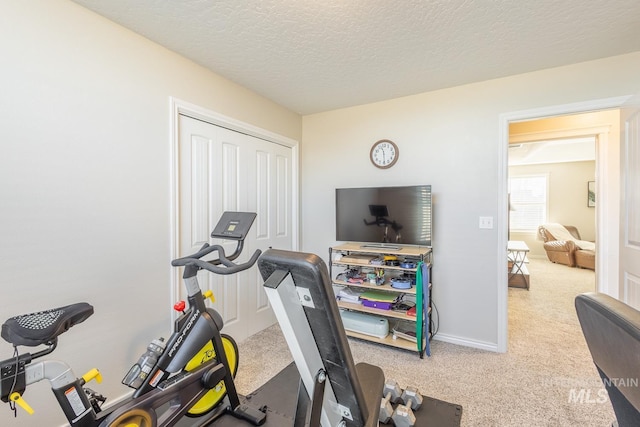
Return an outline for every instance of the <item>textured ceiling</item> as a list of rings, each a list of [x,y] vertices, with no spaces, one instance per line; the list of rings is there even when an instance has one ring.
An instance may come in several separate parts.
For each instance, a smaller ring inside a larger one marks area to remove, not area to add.
[[[640,50],[640,1],[633,0],[322,0],[72,0],[300,114],[307,114],[399,97],[479,81],[617,55]]]
[[[582,137],[580,138],[575,138],[546,141],[531,142],[518,144],[510,144],[509,149],[508,162],[509,166],[571,162],[586,161],[596,161],[595,137]]]

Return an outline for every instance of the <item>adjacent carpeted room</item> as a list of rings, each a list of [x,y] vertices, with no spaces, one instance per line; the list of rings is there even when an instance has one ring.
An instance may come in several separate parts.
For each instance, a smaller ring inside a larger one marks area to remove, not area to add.
[[[402,351],[354,339],[349,339],[355,362],[367,362],[382,367],[387,378],[395,379],[403,387],[410,385],[418,386],[423,395],[462,405],[462,427],[479,426],[609,426],[615,418],[608,399],[603,398],[603,388],[581,332],[574,306],[574,299],[577,294],[595,290],[595,273],[591,271],[554,264],[545,259],[535,258],[529,260],[528,268],[531,276],[530,290],[509,288],[509,345],[507,354],[499,354],[432,340],[432,357],[419,359],[414,352]],[[236,384],[241,393],[250,393],[293,361],[277,324],[240,343],[240,366]],[[437,304],[437,293],[433,297]]]

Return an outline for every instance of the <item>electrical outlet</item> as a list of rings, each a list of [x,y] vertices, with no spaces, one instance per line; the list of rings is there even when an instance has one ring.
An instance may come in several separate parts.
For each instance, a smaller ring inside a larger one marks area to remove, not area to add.
[[[493,217],[479,217],[479,228],[482,229],[493,229]]]

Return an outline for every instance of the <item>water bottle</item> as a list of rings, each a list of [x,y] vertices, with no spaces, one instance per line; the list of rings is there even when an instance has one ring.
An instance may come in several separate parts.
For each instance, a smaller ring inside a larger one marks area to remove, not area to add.
[[[164,350],[164,338],[155,339],[148,345],[147,350],[139,359],[135,365],[133,365],[122,381],[122,383],[135,389],[139,388],[156,364],[160,356]]]

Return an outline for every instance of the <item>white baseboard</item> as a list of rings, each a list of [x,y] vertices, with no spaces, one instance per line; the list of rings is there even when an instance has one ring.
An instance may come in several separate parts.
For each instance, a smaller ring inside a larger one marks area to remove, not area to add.
[[[498,348],[496,343],[493,343],[462,338],[441,333],[437,333],[432,339],[453,344],[484,350],[498,353]]]

